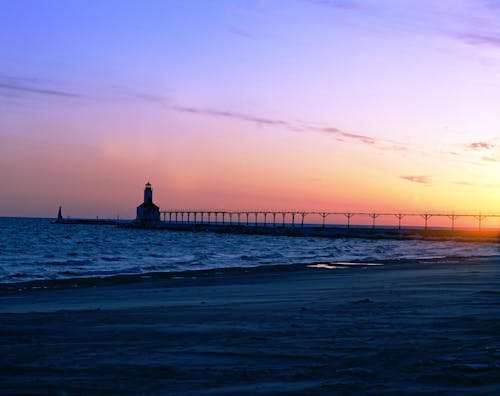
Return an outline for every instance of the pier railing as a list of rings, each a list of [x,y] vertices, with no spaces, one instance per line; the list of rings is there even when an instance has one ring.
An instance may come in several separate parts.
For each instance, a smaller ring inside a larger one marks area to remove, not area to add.
[[[418,213],[358,212],[296,211],[269,211],[261,210],[235,211],[213,210],[172,210],[160,211],[163,222],[182,224],[214,224],[247,226],[282,227],[288,226],[295,227],[304,227],[306,219],[314,216],[321,221],[312,225],[323,228],[330,226],[327,222],[328,218],[339,216],[345,219],[345,227],[349,229],[352,225],[352,219],[361,217],[370,224],[363,224],[374,229],[378,226],[377,221],[380,217],[391,218],[397,221],[395,227],[402,229],[404,225],[402,220],[410,218],[421,218],[421,226],[425,229],[429,229],[429,219],[434,218],[447,219],[449,229],[454,230],[456,226],[456,220],[465,218],[472,219],[477,223],[477,229],[481,230],[484,219],[500,218],[500,214],[496,213],[485,214],[463,213],[459,214],[451,213],[436,213],[432,212]]]

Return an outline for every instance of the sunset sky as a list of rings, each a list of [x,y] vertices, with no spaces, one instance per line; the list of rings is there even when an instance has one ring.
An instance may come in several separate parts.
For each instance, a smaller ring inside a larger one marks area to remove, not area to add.
[[[282,0],[240,1],[156,0],[133,1],[113,0],[15,0],[0,3],[0,216],[55,216],[59,204],[70,217],[134,217],[146,181],[152,182],[155,201],[161,208],[280,209],[314,210],[500,212],[500,0],[440,1]]]

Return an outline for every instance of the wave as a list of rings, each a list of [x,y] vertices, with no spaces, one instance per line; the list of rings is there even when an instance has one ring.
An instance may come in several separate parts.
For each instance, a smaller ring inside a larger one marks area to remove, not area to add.
[[[76,277],[95,277],[125,274],[135,274],[153,272],[166,272],[208,269],[241,268],[303,264],[335,263],[383,263],[387,265],[409,261],[413,262],[450,260],[493,259],[500,257],[500,247],[499,243],[446,241],[396,240],[304,237],[265,235],[196,233],[173,231],[143,231],[105,227],[51,225],[48,221],[38,220],[34,231],[30,233],[31,227],[25,227],[21,234],[15,225],[0,234],[0,244],[12,247],[3,251],[0,257],[0,283],[34,279],[62,279]]]

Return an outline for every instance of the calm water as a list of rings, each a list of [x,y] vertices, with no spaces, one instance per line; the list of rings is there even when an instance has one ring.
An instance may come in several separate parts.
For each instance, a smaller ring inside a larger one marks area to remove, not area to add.
[[[500,257],[500,245],[496,243],[479,243],[381,240],[313,238],[309,237],[290,237],[204,233],[126,229],[109,226],[51,224],[49,219],[26,219],[0,218],[0,283],[25,281],[36,279],[54,279],[84,277],[97,277],[127,274],[219,268],[304,263],[327,263],[341,261],[379,262],[384,260],[465,258],[474,257]]]

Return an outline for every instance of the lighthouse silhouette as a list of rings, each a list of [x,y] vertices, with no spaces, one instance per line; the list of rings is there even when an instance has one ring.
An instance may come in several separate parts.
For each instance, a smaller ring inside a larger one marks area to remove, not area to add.
[[[148,181],[145,186],[144,193],[144,202],[137,207],[137,215],[136,220],[140,221],[142,224],[160,221],[160,214],[159,207],[153,203],[153,194],[151,185]]]

